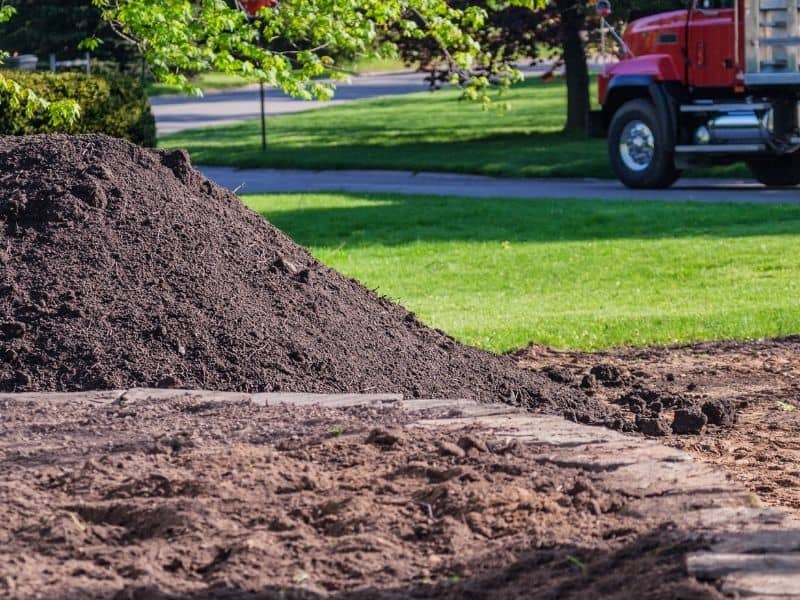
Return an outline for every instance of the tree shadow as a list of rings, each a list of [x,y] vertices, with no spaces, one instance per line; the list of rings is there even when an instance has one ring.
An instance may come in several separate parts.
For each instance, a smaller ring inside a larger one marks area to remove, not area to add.
[[[539,243],[614,240],[700,239],[707,238],[719,239],[771,235],[795,235],[800,233],[800,205],[763,205],[676,203],[645,203],[634,201],[528,200],[522,199],[490,200],[443,197],[439,198],[393,195],[347,194],[348,201],[326,200],[304,202],[299,208],[291,199],[291,208],[274,207],[274,203],[260,213],[302,245],[318,248],[393,246],[420,242],[530,242]],[[255,199],[250,203],[259,212],[259,201]]]

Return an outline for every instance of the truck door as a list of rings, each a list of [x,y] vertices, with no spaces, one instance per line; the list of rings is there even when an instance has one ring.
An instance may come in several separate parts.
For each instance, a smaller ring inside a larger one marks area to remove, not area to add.
[[[736,83],[736,64],[734,48],[734,0],[694,0],[688,22],[687,57],[690,85],[700,87],[716,87],[733,88]]]

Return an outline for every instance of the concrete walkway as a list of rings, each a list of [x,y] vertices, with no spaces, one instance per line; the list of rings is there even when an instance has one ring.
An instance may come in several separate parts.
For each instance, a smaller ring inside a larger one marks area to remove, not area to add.
[[[800,203],[800,188],[782,189],[767,189],[755,182],[743,180],[697,179],[682,179],[668,190],[630,190],[615,180],[565,179],[517,179],[443,173],[416,173],[401,171],[314,171],[259,169],[240,170],[226,167],[204,167],[199,169],[210,179],[222,186],[240,193],[315,192],[327,191],[359,193],[392,193],[474,197],[479,198],[567,199],[646,200],[755,203]]]

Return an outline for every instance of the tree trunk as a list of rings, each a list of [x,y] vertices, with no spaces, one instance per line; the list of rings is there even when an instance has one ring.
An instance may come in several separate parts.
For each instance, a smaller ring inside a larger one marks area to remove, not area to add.
[[[582,5],[574,0],[559,0],[558,6],[561,17],[561,29],[563,44],[563,57],[566,71],[567,91],[567,120],[564,128],[565,132],[576,133],[587,133],[590,106],[589,97],[589,76],[582,34],[585,26],[585,17],[583,13]]]

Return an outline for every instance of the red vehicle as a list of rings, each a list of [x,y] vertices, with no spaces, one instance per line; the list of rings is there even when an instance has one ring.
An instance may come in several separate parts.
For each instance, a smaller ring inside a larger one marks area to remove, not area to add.
[[[800,109],[800,14],[797,0],[694,0],[689,9],[661,13],[630,22],[621,39],[621,61],[606,68],[599,78],[599,100],[603,110],[593,116],[607,137],[612,170],[625,185],[635,188],[658,188],[670,186],[690,165],[713,165],[744,161],[756,179],[769,186],[792,186],[800,184],[800,136],[798,113]]]

